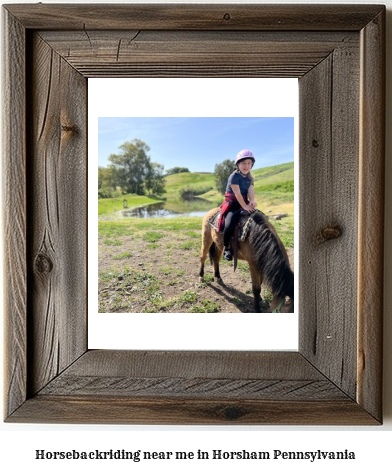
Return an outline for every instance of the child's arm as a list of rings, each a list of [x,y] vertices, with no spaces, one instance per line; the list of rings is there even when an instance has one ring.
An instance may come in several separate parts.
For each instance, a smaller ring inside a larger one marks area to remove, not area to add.
[[[249,212],[250,212],[254,211],[253,206],[246,204],[240,191],[240,189],[239,185],[237,185],[231,184],[231,187],[238,201],[243,209]]]
[[[250,205],[254,208],[258,207],[257,206],[257,202],[255,200],[255,194],[254,187],[255,186],[251,185],[248,190],[248,196],[250,203]]]

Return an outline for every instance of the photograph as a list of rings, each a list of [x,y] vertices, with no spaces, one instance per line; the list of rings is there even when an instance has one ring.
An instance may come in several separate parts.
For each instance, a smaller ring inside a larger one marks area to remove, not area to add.
[[[98,117],[98,292],[100,313],[274,313],[294,311],[294,117]]]

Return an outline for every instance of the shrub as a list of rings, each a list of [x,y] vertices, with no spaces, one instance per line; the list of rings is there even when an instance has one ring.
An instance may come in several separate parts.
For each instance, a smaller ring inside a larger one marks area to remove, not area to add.
[[[98,189],[98,197],[99,199],[110,198],[115,198],[120,197],[123,193],[120,187],[115,189],[110,187],[104,187],[106,188],[102,188]]]
[[[211,186],[199,187],[190,186],[186,186],[186,187],[180,189],[179,192],[180,198],[184,200],[192,200],[201,195],[213,189],[213,187]]]

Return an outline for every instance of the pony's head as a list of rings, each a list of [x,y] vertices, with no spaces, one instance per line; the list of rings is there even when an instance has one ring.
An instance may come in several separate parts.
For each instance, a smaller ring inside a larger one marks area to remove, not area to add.
[[[290,263],[285,249],[275,229],[263,213],[258,212],[252,215],[255,225],[251,227],[249,235],[249,243],[252,250],[252,254],[263,280],[270,288],[274,296],[271,306],[271,310],[277,312],[293,312],[294,302],[294,274],[290,267]]]
[[[281,298],[275,297],[271,303],[270,308],[272,313],[293,313],[294,311],[294,299],[293,299],[289,297]]]

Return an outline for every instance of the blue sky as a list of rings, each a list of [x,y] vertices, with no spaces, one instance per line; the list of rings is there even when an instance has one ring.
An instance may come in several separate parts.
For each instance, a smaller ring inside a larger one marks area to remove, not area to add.
[[[116,154],[120,152],[119,147],[123,143],[137,138],[145,142],[150,148],[149,154],[151,161],[163,164],[166,170],[175,167],[186,167],[192,172],[213,172],[216,164],[228,159],[235,159],[236,154],[242,149],[249,149],[254,153],[256,160],[255,169],[287,162],[294,161],[294,117],[288,117],[139,117],[98,117],[98,166],[108,166],[110,154]]]

